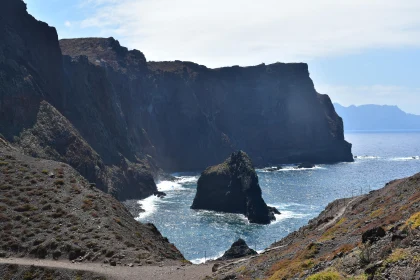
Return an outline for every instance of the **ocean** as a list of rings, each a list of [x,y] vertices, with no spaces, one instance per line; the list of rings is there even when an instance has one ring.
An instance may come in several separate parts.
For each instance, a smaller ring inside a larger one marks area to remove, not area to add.
[[[282,214],[276,216],[276,221],[268,225],[262,225],[250,224],[244,216],[236,214],[219,213],[210,211],[198,211],[190,209],[196,190],[199,173],[173,173],[177,178],[176,182],[163,181],[158,183],[158,189],[167,193],[166,198],[149,197],[139,202],[146,211],[137,218],[140,222],[149,222],[154,223],[163,235],[176,245],[186,258],[194,263],[200,263],[206,260],[221,256],[236,239],[242,238],[254,249],[260,251],[266,248],[271,244],[304,225],[312,218],[316,217],[325,207],[328,203],[338,198],[356,196],[383,187],[388,181],[409,176],[420,172],[420,131],[409,132],[354,132],[345,134],[346,140],[353,144],[352,152],[356,157],[354,163],[321,164],[311,169],[296,169],[291,165],[284,165],[282,170],[269,172],[264,169],[257,169],[259,181],[264,199],[268,205],[276,207]]]

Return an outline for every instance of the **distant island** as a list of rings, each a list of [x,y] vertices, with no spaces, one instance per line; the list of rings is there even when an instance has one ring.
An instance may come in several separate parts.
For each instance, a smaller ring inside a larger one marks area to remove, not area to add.
[[[379,105],[373,105],[373,104],[357,106],[352,105],[348,107],[345,107],[337,103],[334,103],[335,111],[342,117],[344,124],[344,131],[365,130],[375,131],[392,130],[420,130],[420,116],[418,115],[410,114],[403,111],[397,106]]]

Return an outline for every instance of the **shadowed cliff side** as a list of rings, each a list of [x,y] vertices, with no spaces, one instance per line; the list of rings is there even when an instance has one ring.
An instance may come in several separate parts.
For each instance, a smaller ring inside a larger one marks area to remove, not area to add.
[[[147,153],[143,147],[149,145],[147,137],[140,128],[132,134],[128,133],[129,127],[118,96],[113,90],[113,84],[107,83],[105,71],[99,67],[89,65],[87,59],[80,58],[73,61],[68,57],[63,59],[59,45],[56,30],[46,24],[35,19],[27,13],[25,4],[21,1],[6,0],[1,3],[0,19],[0,132],[9,140],[21,144],[25,152],[34,156],[62,161],[70,164],[99,188],[112,194],[122,200],[132,198],[145,198],[157,190],[152,175],[160,171],[151,157],[147,157]]]
[[[112,38],[61,39],[60,44],[63,53],[75,59],[81,56],[87,56],[89,63],[105,70],[107,79],[120,98],[124,113],[132,120],[130,126],[142,129],[147,136],[148,152],[165,170],[193,170],[202,169],[223,160],[226,154],[239,149],[246,150],[254,160],[256,165],[265,165],[273,163],[311,162],[324,163],[343,161],[352,161],[351,145],[344,140],[342,120],[335,112],[329,97],[317,93],[309,76],[308,66],[303,63],[260,65],[248,67],[229,67],[212,69],[190,62],[146,62],[141,53],[137,51],[129,51]]]

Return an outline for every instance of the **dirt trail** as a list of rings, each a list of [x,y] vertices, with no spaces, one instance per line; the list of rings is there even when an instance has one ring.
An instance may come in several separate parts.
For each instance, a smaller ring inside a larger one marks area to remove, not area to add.
[[[344,214],[347,209],[348,206],[359,197],[356,197],[351,200],[344,206],[340,208],[340,209],[335,215],[333,219],[324,225],[320,228],[318,230],[320,231],[325,229],[332,225]]]
[[[86,271],[92,272],[104,276],[108,279],[123,280],[142,279],[146,280],[150,279],[155,280],[165,280],[169,279],[178,280],[193,280],[202,279],[206,276],[212,274],[212,264],[189,265],[183,266],[136,266],[132,267],[124,266],[117,266],[113,267],[108,265],[97,263],[75,263],[60,261],[17,258],[0,258],[0,264],[14,264],[28,266],[34,265],[40,267]]]

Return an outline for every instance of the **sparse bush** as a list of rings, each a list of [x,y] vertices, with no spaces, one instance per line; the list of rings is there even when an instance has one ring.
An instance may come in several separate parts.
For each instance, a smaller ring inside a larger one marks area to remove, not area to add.
[[[118,218],[114,218],[114,220],[117,224],[122,225],[121,220]]]
[[[371,246],[369,242],[368,243],[361,245],[361,250],[358,256],[360,264],[363,266],[369,264],[371,261]]]
[[[418,213],[413,214],[406,222],[405,224],[411,229],[415,229],[419,227],[420,227],[420,212],[416,212]]]
[[[2,213],[0,213],[0,223],[8,222],[10,220],[7,216]]]
[[[15,208],[13,209],[17,212],[22,212],[33,211],[37,210],[37,208],[29,204],[24,204],[26,205],[22,205]]]
[[[66,213],[62,208],[57,208],[55,212],[50,216],[54,218],[59,218],[67,214]]]
[[[63,186],[65,184],[64,180],[57,180],[53,183],[57,186]]]
[[[82,208],[85,212],[86,211],[90,209],[93,208],[93,202],[92,200],[87,198],[88,199],[84,199],[83,202]]]
[[[317,253],[318,253],[321,246],[321,244],[317,243],[311,243],[307,246],[306,251],[304,257],[305,259],[309,259],[314,258]]]
[[[307,280],[338,280],[342,279],[342,277],[338,272],[334,271],[330,270],[332,271],[325,271],[317,273],[308,277]]]
[[[393,263],[397,262],[401,260],[406,259],[408,258],[409,254],[407,249],[398,248],[393,252],[391,254],[386,260],[385,262],[386,264]]]

